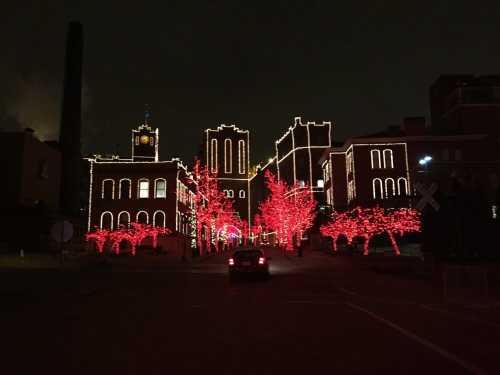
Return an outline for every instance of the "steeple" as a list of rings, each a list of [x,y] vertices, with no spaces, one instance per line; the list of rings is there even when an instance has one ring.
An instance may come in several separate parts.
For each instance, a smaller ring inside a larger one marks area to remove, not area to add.
[[[150,109],[148,104],[145,104],[144,122],[144,125],[149,126],[149,120],[151,116]]]

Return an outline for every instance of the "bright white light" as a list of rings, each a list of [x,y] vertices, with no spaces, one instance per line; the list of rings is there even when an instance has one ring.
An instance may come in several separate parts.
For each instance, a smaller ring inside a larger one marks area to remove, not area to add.
[[[270,163],[275,159],[273,158],[269,158],[268,161],[268,163]]]
[[[419,162],[420,165],[425,165],[426,163],[426,161],[424,159],[420,159]]]
[[[432,157],[430,156],[425,156],[424,159],[427,163],[428,162],[432,160]]]

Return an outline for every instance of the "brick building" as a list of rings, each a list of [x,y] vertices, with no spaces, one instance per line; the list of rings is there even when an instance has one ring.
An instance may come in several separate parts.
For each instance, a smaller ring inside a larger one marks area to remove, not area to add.
[[[322,169],[318,163],[321,158],[324,151],[332,146],[332,123],[325,121],[321,123],[309,122],[303,123],[301,117],[295,117],[293,126],[289,127],[282,137],[275,142],[276,158],[275,156],[276,169],[278,178],[285,181],[290,185],[297,183],[300,185],[308,184],[313,192],[316,199],[320,204],[324,202],[324,183]]]
[[[191,236],[193,229],[191,225],[192,219],[191,214],[194,203],[194,195],[189,182],[190,174],[187,169],[179,159],[174,159],[167,161],[160,161],[158,153],[159,133],[158,129],[154,130],[146,123],[133,130],[131,139],[132,157],[128,159],[115,156],[104,157],[99,155],[87,159],[89,164],[89,179],[88,230],[94,227],[113,229],[117,228],[121,225],[127,226],[132,221],[165,227],[186,236]]]
[[[248,220],[250,208],[249,203],[250,189],[249,180],[250,158],[250,138],[249,131],[240,129],[234,125],[226,125],[222,124],[215,129],[206,129],[204,141],[202,149],[202,156],[203,164],[209,167],[211,172],[216,173],[220,188],[229,199],[233,200],[233,207],[241,219]]]

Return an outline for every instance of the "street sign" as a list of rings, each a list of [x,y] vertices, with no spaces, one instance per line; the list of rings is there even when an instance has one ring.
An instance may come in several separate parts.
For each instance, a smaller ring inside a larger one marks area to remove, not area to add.
[[[69,241],[72,237],[74,232],[73,227],[73,225],[69,222],[65,220],[56,223],[52,226],[51,231],[51,235],[54,240],[59,243]]]
[[[421,212],[425,207],[428,204],[437,211],[440,209],[440,204],[431,196],[437,191],[438,187],[437,183],[433,183],[428,186],[426,186],[420,183],[416,183],[415,186],[416,189],[422,196],[415,207]]]

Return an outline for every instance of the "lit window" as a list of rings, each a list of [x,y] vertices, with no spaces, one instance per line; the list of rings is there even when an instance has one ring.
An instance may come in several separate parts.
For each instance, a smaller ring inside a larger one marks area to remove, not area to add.
[[[371,168],[373,169],[377,169],[381,168],[380,151],[381,150],[379,150],[374,149],[370,151],[371,161]]]
[[[245,147],[245,141],[243,140],[239,140],[238,145],[238,156],[239,172],[240,174],[244,174],[245,172],[246,154]]]
[[[317,182],[317,187],[322,188],[324,187],[324,180],[322,179],[318,179]]]
[[[498,209],[497,205],[492,205],[492,217],[493,219],[497,219],[498,215]]]
[[[384,149],[383,152],[383,156],[384,168],[394,168],[393,155],[393,151],[390,149]]]
[[[227,173],[232,173],[232,143],[231,139],[225,139],[224,144],[224,172]]]
[[[140,180],[139,183],[139,198],[149,198],[149,181],[147,180]]]
[[[383,188],[383,184],[381,179],[379,178],[374,178],[372,182],[372,187],[373,199],[383,199],[384,197]]]
[[[163,179],[157,179],[155,182],[155,198],[166,198],[166,181]]]
[[[244,190],[240,190],[239,193],[239,198],[245,198],[246,194]]]
[[[298,185],[299,183],[299,187],[305,187],[305,183],[304,180],[299,180]]]
[[[229,191],[228,189],[228,196],[229,198],[233,198],[234,196],[234,191],[230,189]]]
[[[136,136],[135,139],[135,145],[139,145],[139,136]]]

